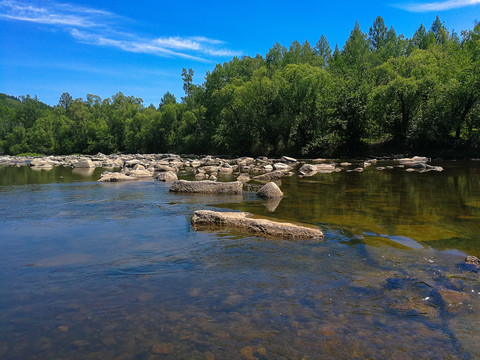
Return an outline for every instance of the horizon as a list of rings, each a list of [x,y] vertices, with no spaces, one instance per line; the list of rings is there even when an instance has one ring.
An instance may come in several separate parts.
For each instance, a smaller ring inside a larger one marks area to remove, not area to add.
[[[180,4],[159,4],[154,1],[144,1],[141,6],[124,2],[98,5],[92,1],[38,1],[0,0],[0,32],[10,35],[2,37],[0,67],[2,82],[0,92],[13,96],[30,95],[51,106],[57,105],[62,93],[67,92],[74,98],[85,98],[87,94],[94,94],[106,99],[119,92],[141,98],[145,106],[158,105],[162,96],[168,91],[180,101],[183,94],[181,75],[182,68],[191,68],[195,71],[194,84],[202,84],[207,71],[212,71],[216,64],[230,61],[235,56],[264,56],[275,43],[288,47],[292,41],[308,41],[313,47],[322,34],[326,37],[333,49],[337,43],[341,50],[357,20],[365,34],[377,16],[381,16],[388,27],[393,26],[397,33],[409,39],[422,23],[428,30],[437,15],[450,31],[471,30],[478,20],[480,0],[452,0],[433,2],[416,2],[400,1],[386,4],[380,1],[329,3],[323,4],[311,1],[300,1],[292,5],[286,1],[275,2],[266,0],[259,3],[247,2],[240,8],[233,4],[224,4],[213,0],[208,7],[188,0]]]

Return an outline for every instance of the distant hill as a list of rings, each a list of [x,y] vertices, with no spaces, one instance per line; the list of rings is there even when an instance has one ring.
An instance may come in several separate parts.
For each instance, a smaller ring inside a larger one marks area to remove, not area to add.
[[[32,98],[30,95],[22,96],[18,97],[11,95],[9,95],[4,93],[0,93],[0,106],[15,107],[20,107],[22,103],[26,102],[27,101],[31,101],[35,102],[37,107],[42,110],[49,109],[52,107],[38,100],[36,96]]]

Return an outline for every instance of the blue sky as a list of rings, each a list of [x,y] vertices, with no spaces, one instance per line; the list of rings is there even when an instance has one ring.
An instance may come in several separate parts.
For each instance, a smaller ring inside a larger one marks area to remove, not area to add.
[[[383,17],[387,26],[393,25],[398,33],[410,38],[422,22],[428,29],[437,14],[449,29],[461,30],[471,29],[480,18],[480,0],[415,1],[403,0],[382,1],[378,0],[363,1],[249,0],[235,2],[211,0],[195,1],[178,1],[146,0],[132,1],[52,0],[0,0],[0,91],[12,95],[37,95],[41,101],[54,106],[63,92],[68,92],[75,98],[93,94],[106,98],[118,92],[142,98],[147,107],[150,103],[157,105],[165,92],[170,91],[180,98],[183,94],[181,76],[182,67],[193,68],[195,72],[194,83],[201,83],[207,71],[235,56],[264,54],[277,42],[288,47],[293,40],[309,41],[313,46],[323,33],[333,48],[337,43],[341,48],[357,20],[365,33],[378,15]]]

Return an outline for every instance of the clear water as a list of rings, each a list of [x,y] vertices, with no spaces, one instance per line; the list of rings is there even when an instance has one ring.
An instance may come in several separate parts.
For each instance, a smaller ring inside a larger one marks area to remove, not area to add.
[[[319,174],[308,178],[283,178],[281,187],[286,197],[278,204],[263,204],[249,191],[240,196],[189,196],[168,193],[169,185],[154,181],[102,184],[96,182],[102,170],[78,175],[67,167],[35,172],[28,168],[0,167],[0,359],[389,359],[480,359],[480,278],[477,269],[463,263],[466,254],[480,255],[480,164],[475,162],[441,162],[446,171],[439,173],[407,173],[402,169],[379,171],[373,166],[362,173]],[[326,234],[323,242],[296,242],[257,238],[230,231],[215,233],[192,231],[189,220],[195,209],[244,210],[272,218],[318,225]]]

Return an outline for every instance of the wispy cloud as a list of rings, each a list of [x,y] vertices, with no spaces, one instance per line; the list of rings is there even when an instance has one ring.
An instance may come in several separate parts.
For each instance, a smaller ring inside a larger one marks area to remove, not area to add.
[[[415,12],[430,12],[450,10],[452,9],[470,6],[476,5],[480,4],[480,0],[448,0],[444,1],[433,2],[423,3],[413,3],[399,4],[395,5],[395,6],[408,11]]]
[[[239,56],[242,52],[217,47],[225,43],[220,40],[199,36],[186,37],[172,36],[157,37],[153,36],[139,36],[132,32],[119,32],[119,24],[121,19],[123,25],[127,19],[105,10],[90,8],[71,4],[48,1],[39,2],[14,0],[0,0],[0,18],[41,24],[59,27],[67,30],[70,35],[79,42],[102,47],[113,47],[127,52],[147,54],[164,57],[178,57],[198,61],[208,61],[208,57],[216,57]]]
[[[42,24],[62,26],[72,26],[86,28],[94,28],[110,22],[117,17],[112,13],[105,11],[83,7],[75,6],[68,4],[57,4],[45,1],[42,4],[30,3],[12,0],[0,0],[0,17],[20,21],[25,21]]]
[[[106,37],[100,34],[95,33],[83,32],[76,29],[72,29],[71,34],[74,38],[83,43],[100,46],[111,47],[117,48],[128,52],[150,54],[165,57],[179,57],[199,61],[206,61],[204,58],[181,52],[174,51],[156,44],[156,40],[134,39],[114,39],[110,37]]]

